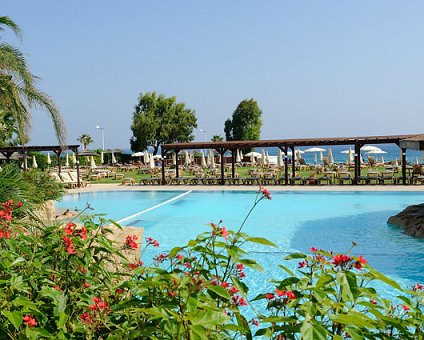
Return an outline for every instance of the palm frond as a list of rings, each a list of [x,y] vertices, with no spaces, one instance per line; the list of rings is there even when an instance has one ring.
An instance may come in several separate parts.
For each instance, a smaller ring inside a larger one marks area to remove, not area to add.
[[[19,27],[10,17],[6,16],[0,16],[0,31],[2,31],[4,30],[3,26],[4,26],[12,30],[17,37],[21,39],[21,31]]]

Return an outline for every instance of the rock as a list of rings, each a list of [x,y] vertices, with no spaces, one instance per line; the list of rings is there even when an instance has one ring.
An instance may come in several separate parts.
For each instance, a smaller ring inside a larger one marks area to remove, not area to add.
[[[403,228],[406,234],[416,237],[424,238],[424,204],[417,205],[413,205],[408,207],[396,215],[389,217],[387,223],[396,226]]]

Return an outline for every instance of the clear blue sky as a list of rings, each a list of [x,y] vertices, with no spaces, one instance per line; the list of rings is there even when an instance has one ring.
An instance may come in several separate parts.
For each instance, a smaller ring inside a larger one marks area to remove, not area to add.
[[[140,92],[155,91],[178,99],[197,112],[198,127],[206,130],[209,138],[214,134],[223,134],[223,124],[241,100],[254,97],[263,111],[262,138],[323,137],[377,134],[424,133],[424,1],[418,1],[247,1],[116,1],[84,0],[64,1],[42,0],[36,1],[2,0],[2,14],[12,17],[23,29],[22,44],[9,33],[1,37],[23,49],[34,74],[40,76],[40,87],[54,99],[61,111],[68,129],[68,143],[75,143],[77,137],[87,131],[95,141],[92,147],[101,147],[101,134],[95,127],[98,123],[105,128],[106,147],[128,148],[133,108]],[[32,144],[56,144],[51,125],[45,114],[34,111]],[[196,140],[204,140],[204,134],[196,130]]]

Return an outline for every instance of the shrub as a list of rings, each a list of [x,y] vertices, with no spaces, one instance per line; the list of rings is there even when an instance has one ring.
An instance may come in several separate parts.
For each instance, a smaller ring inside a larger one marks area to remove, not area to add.
[[[211,339],[262,336],[278,339],[383,338],[421,339],[423,329],[423,286],[417,283],[412,289],[404,290],[393,281],[371,268],[364,258],[343,254],[336,254],[312,248],[312,254],[291,254],[286,261],[300,261],[296,273],[281,265],[288,275],[284,280],[275,281],[275,291],[262,293],[249,300],[249,286],[245,282],[245,267],[263,270],[242,248],[249,241],[274,247],[272,242],[262,238],[251,237],[242,232],[243,224],[237,231],[229,230],[220,223],[210,223],[210,230],[189,241],[187,245],[156,256],[153,265],[147,266],[141,261],[134,263],[123,258],[121,250],[139,252],[136,238],[130,234],[122,244],[115,244],[107,237],[110,231],[104,224],[110,222],[100,217],[85,217],[79,227],[71,221],[65,225],[46,226],[35,223],[29,227],[21,225],[12,215],[24,207],[10,200],[1,205],[0,222],[0,338],[48,338],[127,339],[138,338],[159,339],[164,338]],[[368,283],[381,280],[399,292],[399,303],[382,298]],[[267,189],[260,189],[246,219],[260,201],[271,196]],[[142,254],[150,247],[159,247],[159,241],[147,238]],[[120,258],[123,265],[119,271],[108,269],[116,258]],[[246,317],[249,307],[257,314],[249,322]]]

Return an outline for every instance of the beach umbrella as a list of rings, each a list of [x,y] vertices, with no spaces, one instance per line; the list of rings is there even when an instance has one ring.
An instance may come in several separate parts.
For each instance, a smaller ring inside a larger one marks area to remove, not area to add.
[[[190,163],[190,158],[187,150],[184,150],[184,166],[188,167]]]
[[[101,154],[101,158],[100,163],[103,164],[104,164],[104,154],[102,150]]]
[[[215,167],[215,159],[213,153],[213,152],[211,149],[209,153],[210,159],[210,168],[214,169]]]
[[[375,150],[381,150],[381,149],[375,146],[369,145],[364,145],[366,146],[362,146],[360,150],[366,152],[372,151]]]
[[[317,164],[317,153],[314,153],[314,164]]]
[[[361,154],[359,154],[360,162],[360,164],[364,164],[364,162]]]
[[[350,164],[354,163],[354,156],[351,148],[349,148],[348,157],[348,164]]]
[[[97,168],[95,161],[93,156],[91,156],[90,168],[91,167],[93,169]]]
[[[240,152],[239,151],[240,155],[240,159],[243,160],[243,156],[244,158],[242,150],[239,150]]]
[[[69,157],[68,153],[66,153],[65,164],[66,167],[69,167]]]
[[[112,152],[111,155],[111,163],[113,164],[117,163],[117,161],[115,157],[114,152]]]
[[[151,169],[155,168],[155,164],[153,154],[150,154],[149,157],[149,168]]]
[[[250,160],[252,165],[256,164],[255,163],[255,159],[254,152],[251,152],[250,155]],[[246,156],[248,155],[247,153]]]
[[[421,164],[419,162],[418,156],[416,156],[416,160],[415,164],[417,165]]]
[[[397,168],[399,166],[398,159],[395,159],[395,162],[394,164]]]
[[[202,153],[201,158],[201,166],[202,168],[206,168],[207,166],[207,164],[205,158],[204,153]]]
[[[241,161],[240,153],[238,149],[237,148],[236,157],[236,163],[240,163]]]
[[[51,163],[50,153],[47,153],[47,164],[50,165]]]
[[[372,150],[366,153],[369,154],[386,154],[387,152],[380,149],[378,150]]]
[[[332,153],[332,149],[330,147],[328,150],[328,154],[327,156],[329,165],[331,165],[335,162],[334,161]]]
[[[269,164],[270,164],[270,159],[268,151],[266,153],[266,163]]]
[[[144,163],[147,164],[149,163],[149,154],[146,150],[146,152],[144,152]]]
[[[38,166],[35,156],[32,156],[32,168],[38,168]]]
[[[76,156],[74,152],[72,152],[71,159],[71,160],[74,166],[77,162]]]
[[[137,152],[132,154],[131,153],[131,157],[139,157],[144,156],[144,153],[142,152]]]
[[[283,165],[283,163],[282,152],[280,148],[278,151],[277,165],[280,167],[284,166]]]
[[[319,160],[322,161],[323,161],[323,153],[321,150],[319,153]]]
[[[381,162],[384,164],[385,163],[383,155],[381,158]]]
[[[264,166],[266,164],[265,153],[263,149],[262,148],[261,155],[261,162]]]
[[[176,153],[173,153],[172,156],[172,165],[175,166],[176,166],[177,162],[176,155]]]
[[[324,152],[327,150],[322,148],[317,147],[313,147],[305,150],[303,151],[305,152]]]

